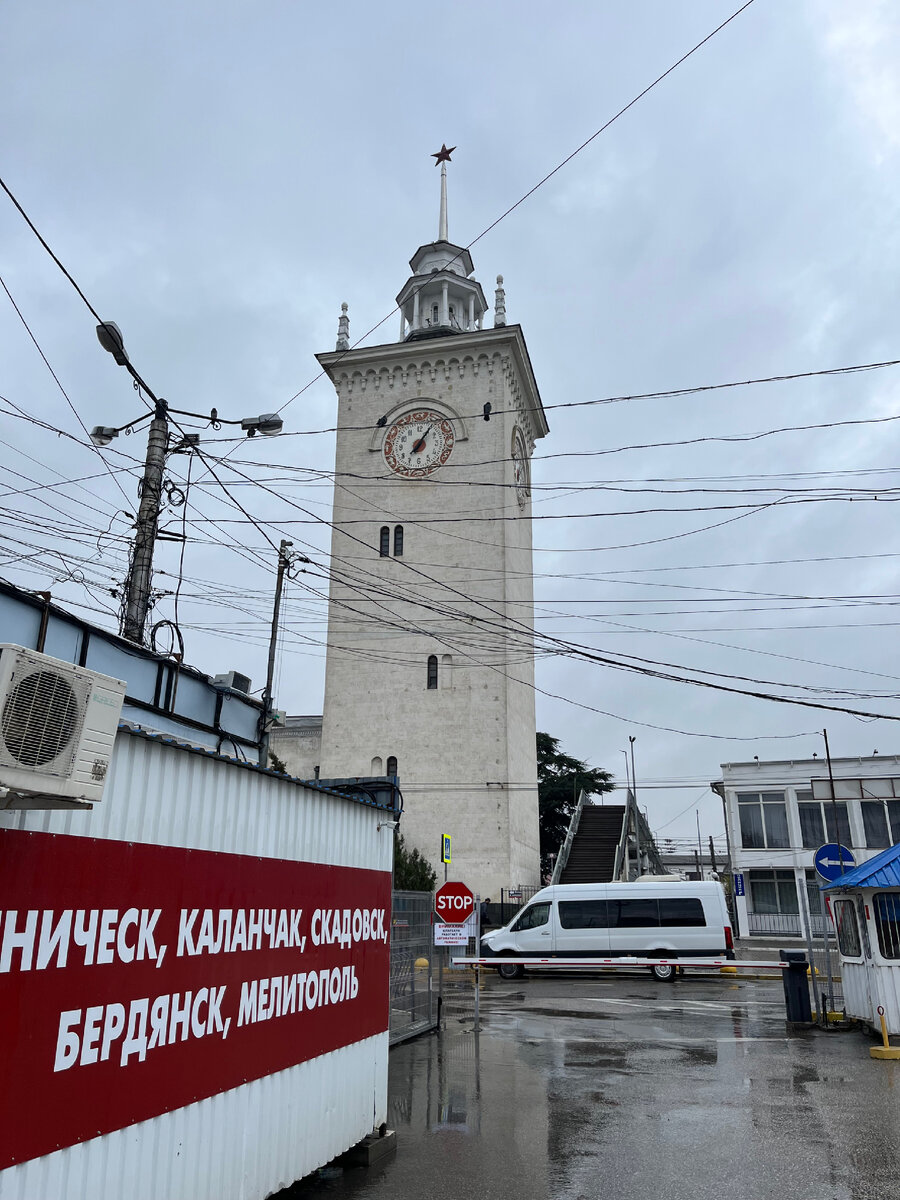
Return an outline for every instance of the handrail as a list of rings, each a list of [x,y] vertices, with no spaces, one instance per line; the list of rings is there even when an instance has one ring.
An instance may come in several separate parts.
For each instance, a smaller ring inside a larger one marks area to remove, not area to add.
[[[551,877],[551,884],[557,884],[560,880],[562,872],[567,862],[573,841],[579,825],[582,812],[586,798],[586,794],[582,788],[579,794],[578,802],[570,820],[570,824],[565,839],[556,859]]]
[[[624,864],[625,851],[628,838],[630,806],[633,801],[631,790],[627,789],[625,811],[623,815],[622,830],[616,849],[612,878],[613,883],[618,881]]]

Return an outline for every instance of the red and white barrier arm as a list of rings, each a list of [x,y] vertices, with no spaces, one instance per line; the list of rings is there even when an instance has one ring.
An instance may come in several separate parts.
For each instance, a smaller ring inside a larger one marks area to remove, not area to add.
[[[733,967],[739,969],[762,969],[781,970],[792,964],[779,960],[737,960],[725,958],[643,958],[623,956],[612,958],[512,957],[497,956],[488,958],[470,957],[453,957],[450,962],[455,966],[478,966],[491,968],[504,964],[512,964],[528,967],[576,969],[590,969],[616,967],[650,967],[658,965],[670,965],[682,967],[705,967],[710,968]]]

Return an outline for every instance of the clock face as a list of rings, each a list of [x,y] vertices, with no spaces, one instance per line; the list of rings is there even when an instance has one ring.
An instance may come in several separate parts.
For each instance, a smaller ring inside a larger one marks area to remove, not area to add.
[[[530,492],[527,454],[524,439],[518,428],[514,433],[512,452],[513,472],[517,499],[520,507],[524,508]]]
[[[407,478],[421,478],[427,476],[447,462],[453,449],[455,438],[452,422],[440,413],[427,409],[415,409],[398,418],[389,428],[384,439],[383,451],[385,462],[392,471]]]

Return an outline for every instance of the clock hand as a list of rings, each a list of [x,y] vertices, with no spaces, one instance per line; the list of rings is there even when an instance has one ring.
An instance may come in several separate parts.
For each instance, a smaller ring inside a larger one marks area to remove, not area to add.
[[[433,422],[412,446],[412,453],[419,455],[424,448],[427,436],[433,427]]]

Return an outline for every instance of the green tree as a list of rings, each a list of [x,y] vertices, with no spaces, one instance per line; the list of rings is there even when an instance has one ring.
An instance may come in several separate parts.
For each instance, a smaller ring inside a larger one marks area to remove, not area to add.
[[[436,880],[436,873],[430,864],[416,848],[408,849],[405,844],[403,835],[394,829],[394,860],[393,885],[395,889],[428,892],[433,891]]]
[[[559,749],[559,740],[545,733],[537,732],[537,761],[541,866],[542,877],[548,875],[552,869],[552,863],[565,838],[572,814],[576,808],[579,793],[583,791],[590,797],[611,791],[614,787],[612,774],[601,768],[590,767],[587,763],[562,753]]]

